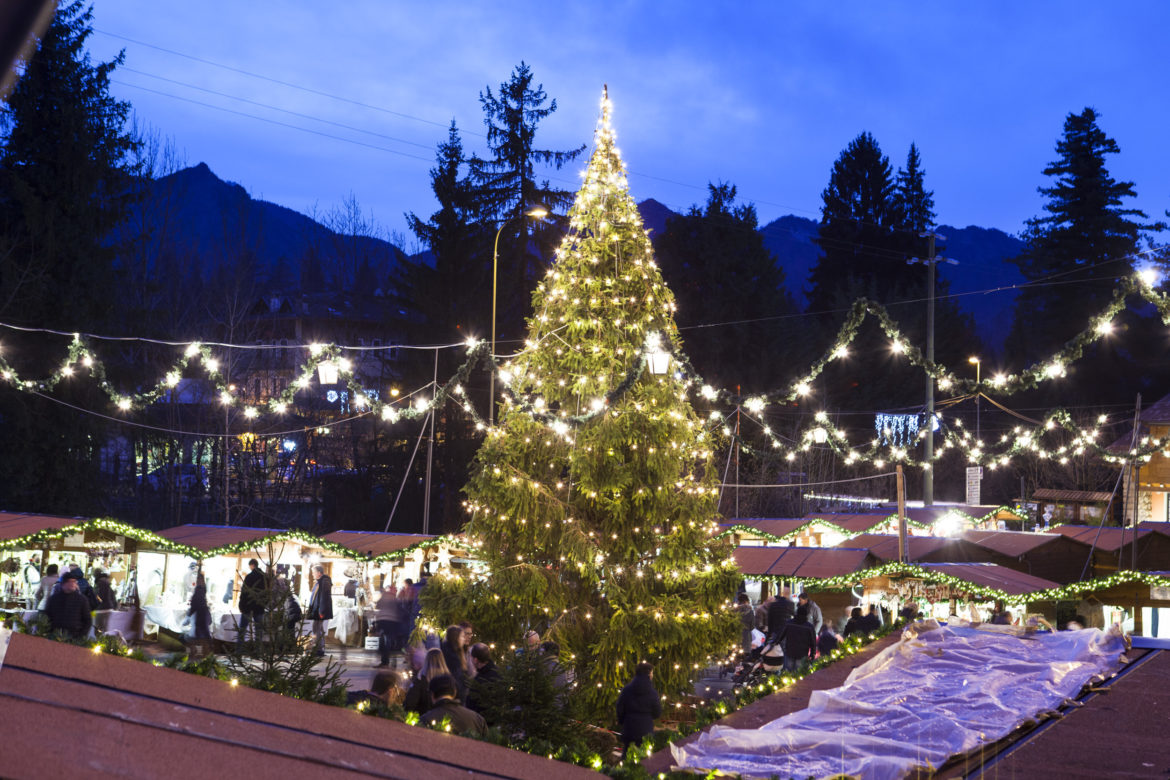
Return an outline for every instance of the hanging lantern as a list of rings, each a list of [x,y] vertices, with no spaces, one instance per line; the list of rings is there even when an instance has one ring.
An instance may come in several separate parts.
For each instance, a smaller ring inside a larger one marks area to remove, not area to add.
[[[319,362],[317,366],[318,376],[322,386],[338,384],[339,378],[339,366],[335,361],[329,360]]]

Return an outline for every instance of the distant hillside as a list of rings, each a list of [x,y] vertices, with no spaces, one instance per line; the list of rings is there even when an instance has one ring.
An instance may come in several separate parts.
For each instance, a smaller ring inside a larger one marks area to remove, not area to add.
[[[1001,231],[973,226],[962,228],[941,225],[937,231],[946,238],[939,255],[958,260],[958,265],[939,264],[940,278],[948,282],[951,294],[956,296],[960,308],[974,317],[980,334],[990,349],[997,350],[1001,348],[1012,322],[1017,291],[1014,287],[1024,281],[1018,269],[1007,260],[1021,253],[1023,242]],[[785,284],[801,306],[806,306],[809,274],[819,258],[820,250],[814,242],[819,221],[788,214],[760,228],[765,244],[772,252],[785,273]],[[659,236],[672,212],[653,199],[639,203],[645,225],[655,227],[652,237]]]
[[[218,266],[234,266],[246,259],[254,260],[259,277],[281,286],[298,285],[305,265],[312,259],[326,279],[352,278],[357,267],[368,261],[378,279],[383,281],[402,253],[388,242],[374,237],[341,235],[305,215],[282,206],[251,197],[241,185],[219,179],[204,162],[154,181],[147,198],[123,228],[127,235],[137,239],[145,234],[147,239],[133,241],[137,247],[144,248],[147,270],[155,268],[161,259],[169,259],[208,278]]]

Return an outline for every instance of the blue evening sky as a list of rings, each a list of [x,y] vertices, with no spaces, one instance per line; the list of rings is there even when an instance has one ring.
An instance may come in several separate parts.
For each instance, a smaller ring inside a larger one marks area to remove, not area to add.
[[[918,143],[941,223],[995,227],[1014,233],[1042,209],[1038,188],[1067,114],[1092,105],[1122,151],[1108,162],[1115,178],[1136,182],[1139,207],[1157,218],[1170,206],[1170,156],[1165,148],[1170,117],[1162,39],[1170,27],[1170,4],[1162,2],[736,2],[629,2],[517,3],[447,0],[412,3],[366,0],[331,3],[203,0],[197,3],[96,0],[91,52],[103,60],[124,47],[126,63],[116,74],[115,94],[133,102],[140,119],[173,140],[187,165],[206,161],[219,177],[243,184],[253,195],[305,212],[330,210],[351,194],[386,230],[405,231],[404,211],[428,215],[435,209],[427,172],[452,117],[463,131],[466,150],[485,153],[479,91],[507,80],[516,63],[525,60],[559,108],[538,131],[539,146],[560,150],[590,142],[603,82],[609,84],[618,138],[637,200],[652,197],[677,210],[705,200],[708,181],[729,181],[758,208],[762,224],[787,213],[816,218],[832,164],[845,145],[863,129],[873,133],[897,169],[912,141]],[[574,190],[584,159],[567,170],[548,173],[553,182]]]

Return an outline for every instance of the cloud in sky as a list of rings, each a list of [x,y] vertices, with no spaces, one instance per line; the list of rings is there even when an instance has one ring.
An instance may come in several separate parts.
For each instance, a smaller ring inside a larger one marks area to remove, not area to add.
[[[913,140],[920,148],[941,221],[1017,230],[1042,207],[1036,192],[1067,113],[1092,105],[1123,151],[1108,162],[1115,178],[1136,181],[1140,207],[1157,217],[1170,205],[1170,162],[1161,147],[1170,112],[1160,80],[1165,68],[1154,34],[1170,22],[1170,6],[1157,2],[1114,4],[1076,2],[976,5],[901,3],[556,3],[543,6],[438,0],[423,4],[367,1],[341,4],[249,3],[150,4],[105,0],[96,5],[92,52],[102,60],[125,47],[127,68],[117,74],[116,93],[133,102],[140,118],[174,140],[190,164],[205,160],[219,176],[245,184],[253,194],[302,211],[334,205],[351,193],[388,228],[404,231],[403,211],[428,214],[434,209],[427,172],[450,120],[457,120],[468,151],[484,152],[480,90],[497,87],[523,59],[560,108],[537,135],[540,146],[565,150],[590,141],[602,83],[610,85],[618,134],[636,198],[654,197],[679,210],[704,199],[708,181],[731,181],[766,221],[789,212],[816,217],[832,163],[848,142],[864,129],[873,133],[896,168]],[[376,107],[368,108],[150,48],[154,46]],[[547,176],[571,189],[583,164]],[[266,122],[179,98],[271,120]],[[307,115],[297,118],[255,103]]]

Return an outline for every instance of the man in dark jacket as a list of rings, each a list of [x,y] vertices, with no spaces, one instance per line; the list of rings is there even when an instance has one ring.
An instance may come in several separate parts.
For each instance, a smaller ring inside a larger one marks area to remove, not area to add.
[[[470,684],[467,703],[467,707],[478,713],[482,714],[485,710],[489,699],[492,694],[491,686],[496,685],[501,678],[500,673],[490,654],[490,650],[486,644],[476,643],[471,648],[471,657],[476,673]]]
[[[633,679],[622,689],[616,704],[616,713],[621,732],[621,740],[623,744],[623,759],[630,744],[639,742],[653,732],[655,719],[661,716],[661,700],[652,682],[653,666],[648,662],[642,662],[637,665]]]
[[[75,639],[86,638],[92,626],[92,617],[87,599],[80,592],[77,578],[67,576],[66,579],[61,580],[61,588],[50,597],[45,611],[49,618],[53,631],[62,631]]]
[[[786,670],[795,670],[799,664],[807,659],[811,661],[815,657],[816,647],[816,635],[808,620],[807,607],[801,606],[796,609],[795,617],[781,631],[778,638],[784,645],[784,666]]]
[[[862,627],[865,632],[873,632],[881,629],[883,624],[882,620],[878,612],[878,606],[875,604],[871,604],[868,613],[862,618]]]
[[[792,601],[788,598],[789,588],[784,588],[782,592],[776,594],[775,598],[768,606],[768,635],[775,639],[791,619],[794,613],[794,607]]]
[[[319,656],[324,656],[325,623],[333,618],[331,589],[332,585],[331,578],[325,574],[324,567],[320,564],[313,565],[314,581],[308,611],[308,615],[312,621],[312,632],[316,640],[316,651]]]
[[[449,675],[439,675],[429,681],[429,689],[434,703],[433,707],[423,714],[419,720],[430,725],[440,724],[447,719],[450,732],[457,734],[471,734],[482,737],[486,734],[486,723],[481,715],[460,704],[456,699],[457,692],[455,679]]]
[[[266,582],[264,575],[259,568],[259,562],[253,558],[248,561],[249,572],[244,579],[239,598],[239,607],[241,614],[237,634],[237,650],[246,638],[249,626],[251,625],[254,636],[258,636],[259,628],[263,614],[265,610]]]
[[[853,607],[851,610],[851,615],[846,624],[843,631],[843,636],[847,637],[855,633],[866,633],[866,622],[860,607]]]

